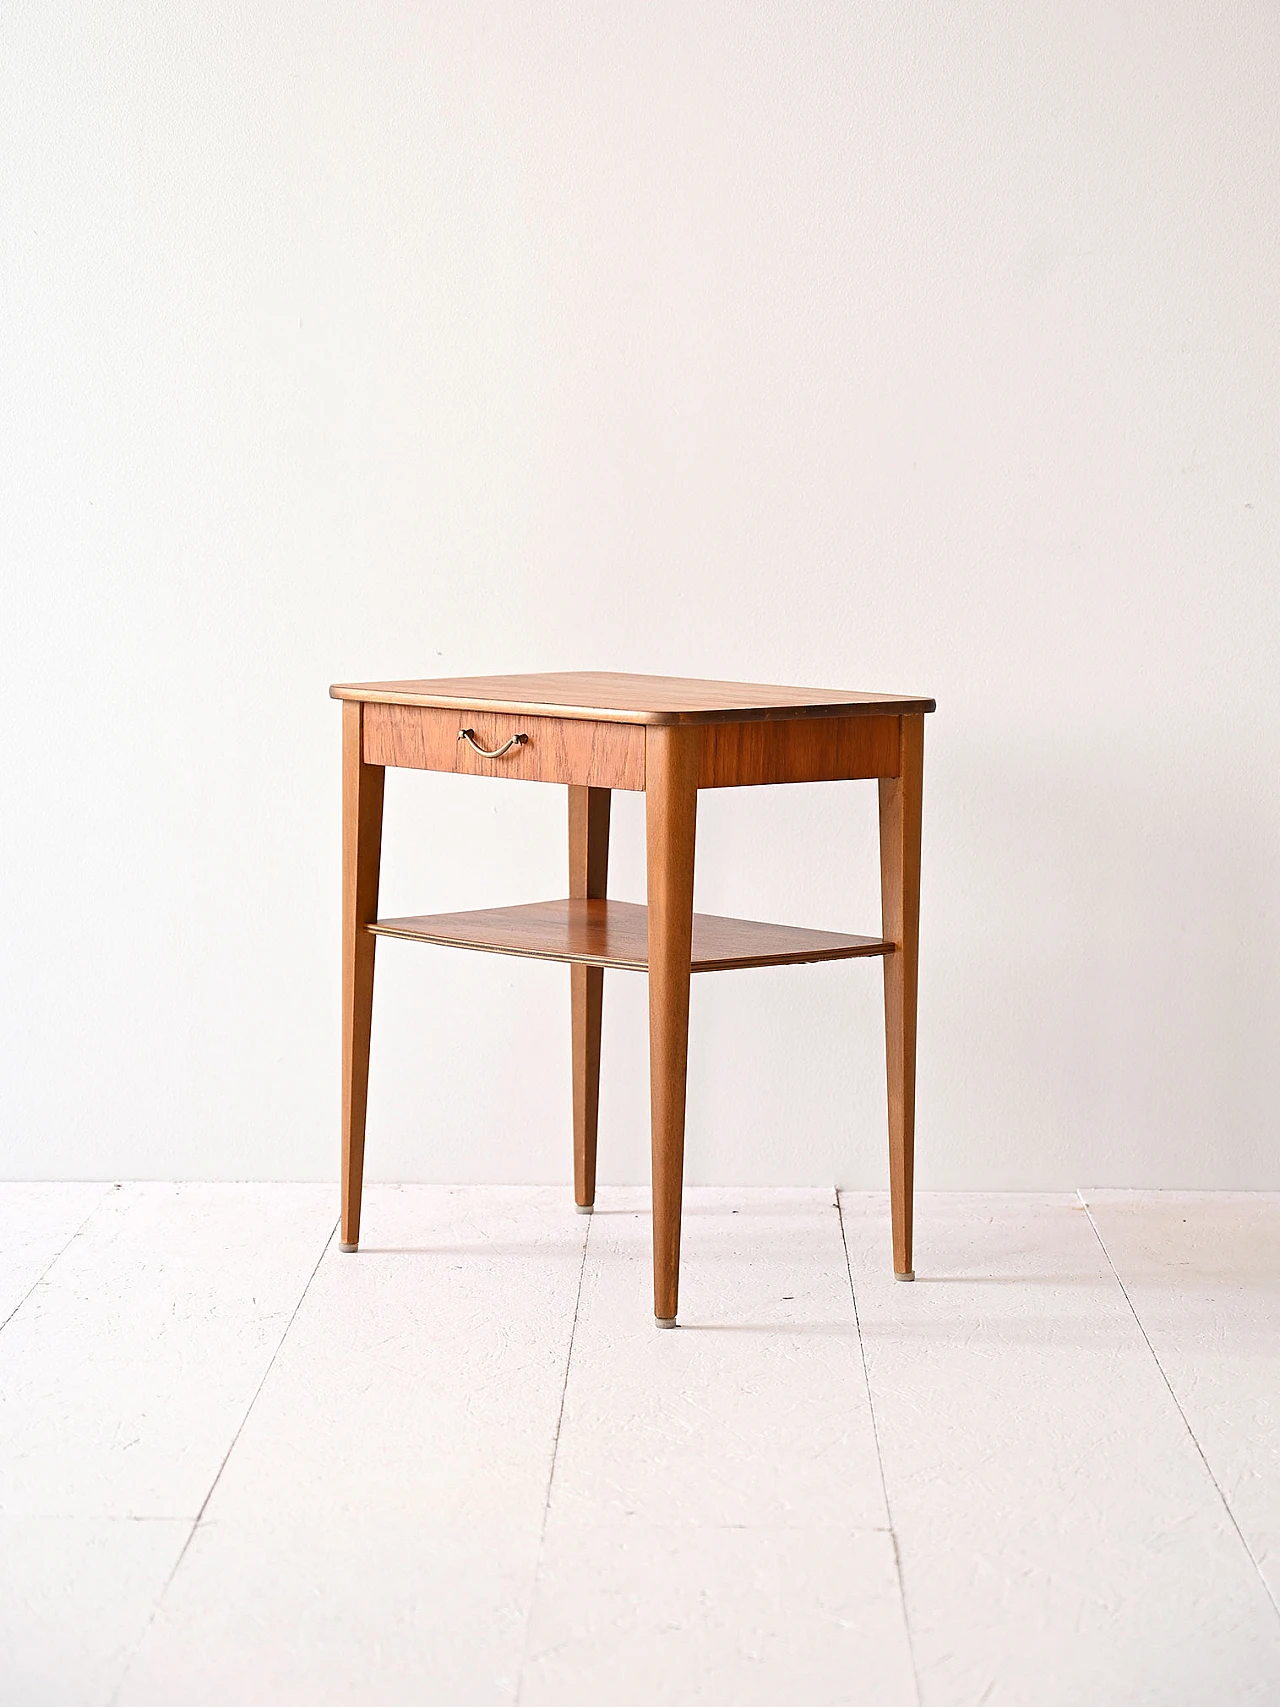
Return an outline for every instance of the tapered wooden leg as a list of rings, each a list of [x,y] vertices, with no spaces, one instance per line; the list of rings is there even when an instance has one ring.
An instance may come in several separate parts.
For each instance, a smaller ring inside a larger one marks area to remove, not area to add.
[[[570,967],[572,1023],[572,1081],[575,1207],[588,1213],[594,1205],[595,1190],[603,984],[603,968],[574,965]],[[602,899],[606,898],[611,794],[609,790],[569,785],[569,878],[571,899]]]
[[[900,776],[879,781],[879,808],[883,938],[894,943],[894,952],[884,957],[884,978],[892,1239],[894,1272],[900,1280],[914,1279],[912,1241],[919,914],[922,799],[923,715],[902,716]]]
[[[698,726],[649,726],[646,739],[646,813],[654,1290],[655,1318],[662,1327],[675,1325],[678,1297],[698,764],[701,732]]]
[[[343,892],[342,953],[342,1176],[341,1249],[354,1252],[359,1239],[376,938],[364,928],[376,918],[385,774],[383,767],[362,762],[362,702],[343,700]]]

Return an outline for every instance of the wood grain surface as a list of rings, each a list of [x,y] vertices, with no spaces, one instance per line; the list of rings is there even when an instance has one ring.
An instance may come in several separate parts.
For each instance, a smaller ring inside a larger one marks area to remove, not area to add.
[[[335,684],[329,689],[332,698],[535,715],[560,715],[592,721],[657,724],[931,712],[936,707],[933,699],[880,693],[608,672],[567,672]]]
[[[913,1276],[913,1195],[923,750],[923,716],[902,718],[901,776],[880,780],[879,811],[883,934],[896,948],[884,961],[884,986],[892,1239],[895,1274]]]
[[[368,927],[373,933],[442,945],[624,970],[647,971],[648,964],[647,907],[622,901],[560,899],[508,907],[380,920]],[[884,939],[694,913],[691,970],[699,972],[806,963],[889,954],[893,946]]]
[[[842,780],[896,775],[899,763],[899,716],[877,715],[712,723],[702,729],[698,781],[700,788]]]
[[[364,707],[364,755],[367,763],[494,777],[636,791],[644,789],[645,730],[642,725],[409,705],[369,702]],[[463,728],[472,728],[477,743],[490,750],[501,746],[515,734],[526,734],[529,740],[497,758],[484,758],[458,736]]]
[[[343,706],[342,785],[342,975],[341,1244],[354,1248],[359,1241],[376,941],[367,928],[377,909],[384,796],[384,769],[363,761],[361,724],[365,708],[356,701]]]
[[[702,730],[676,725],[649,728],[646,738],[646,846],[650,1100],[654,1315],[659,1325],[672,1326],[677,1316],[682,1203],[698,768]]]
[[[579,963],[570,966],[572,1099],[575,1203],[582,1209],[594,1205],[595,1194],[603,986],[603,967]],[[603,900],[607,892],[607,879],[611,796],[609,790],[571,786],[568,791],[568,853],[570,898]]]

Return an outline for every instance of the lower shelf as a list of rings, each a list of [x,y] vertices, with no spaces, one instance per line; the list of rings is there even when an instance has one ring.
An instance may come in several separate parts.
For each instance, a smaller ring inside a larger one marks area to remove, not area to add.
[[[645,906],[610,900],[556,900],[523,905],[439,915],[380,920],[368,927],[374,934],[478,950],[603,967],[646,971],[648,966],[647,911]],[[693,915],[692,968],[694,972],[804,963],[889,954],[893,945],[881,939],[700,914]]]

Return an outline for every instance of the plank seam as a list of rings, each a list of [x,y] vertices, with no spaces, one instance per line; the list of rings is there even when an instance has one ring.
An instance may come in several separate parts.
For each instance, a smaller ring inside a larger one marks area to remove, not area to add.
[[[530,1592],[514,1706],[519,1707],[529,1655],[529,1641],[545,1551],[545,1540],[569,1379],[591,1228],[594,1218],[589,1216],[584,1233],[578,1280],[565,1363],[565,1372],[555,1426],[535,1569]]]
[[[158,1596],[145,1626],[129,1655],[116,1686],[108,1699],[108,1707],[115,1707],[134,1663],[156,1619],[166,1596],[192,1544],[213,1494],[283,1346],[339,1226],[336,1220],[325,1240],[320,1253],[304,1285],[260,1380],[253,1393],[191,1525],[190,1531]]]
[[[895,1573],[917,1707],[921,1704],[920,1679],[907,1607],[898,1536],[894,1525],[881,1444],[880,1431],[869,1374],[865,1343],[862,1332],[839,1188],[833,1188],[857,1335],[883,1495],[893,1553]]]
[[[84,1218],[50,1260],[0,1324],[0,1332],[12,1321],[18,1312],[44,1282],[58,1262],[105,1203],[108,1197],[122,1188],[117,1184],[103,1186],[103,1193]]]
[[[1139,1315],[1127,1288],[1117,1269],[1083,1192],[1077,1188],[1076,1195],[1086,1215],[1104,1257],[1122,1294],[1154,1363],[1227,1516],[1241,1544],[1261,1583],[1268,1600],[1279,1618],[1280,1609],[1272,1590],[1199,1441]]]

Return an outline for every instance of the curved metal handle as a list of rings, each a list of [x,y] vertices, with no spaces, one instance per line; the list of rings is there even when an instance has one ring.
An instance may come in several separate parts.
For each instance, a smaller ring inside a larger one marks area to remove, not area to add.
[[[465,740],[478,755],[490,759],[499,758],[515,747],[527,744],[530,738],[525,732],[517,733],[500,746],[491,751],[480,746],[476,740],[474,729],[464,728],[459,731],[458,740]]]

